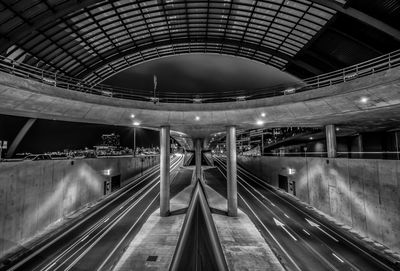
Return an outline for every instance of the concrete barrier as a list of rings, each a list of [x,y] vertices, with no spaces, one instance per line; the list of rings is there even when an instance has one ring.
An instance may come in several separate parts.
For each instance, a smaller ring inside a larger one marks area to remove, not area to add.
[[[238,163],[259,177],[274,186],[279,187],[279,178],[286,180],[295,187],[287,192],[293,192],[301,200],[308,203],[323,212],[335,218],[339,221],[351,227],[361,234],[379,242],[400,253],[400,161],[365,159],[344,159],[338,158],[334,159],[320,158],[290,157],[251,157],[239,156]]]
[[[104,182],[114,176],[121,186],[127,185],[130,178],[159,163],[159,156],[150,157],[125,157],[71,160],[29,161],[0,163],[0,258],[43,230],[48,226],[85,206],[86,204],[94,202],[104,197]]]

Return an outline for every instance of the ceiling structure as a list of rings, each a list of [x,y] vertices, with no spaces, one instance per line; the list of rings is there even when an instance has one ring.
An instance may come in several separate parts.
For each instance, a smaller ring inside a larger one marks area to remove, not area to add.
[[[96,84],[113,75],[131,66],[164,56],[191,53],[213,53],[240,56],[267,64],[302,78],[327,72],[366,60],[400,48],[400,2],[395,0],[262,0],[258,1],[248,0],[141,0],[100,1],[88,0],[73,1],[61,0],[1,0],[0,5],[0,53],[4,56],[48,70],[85,80]]]

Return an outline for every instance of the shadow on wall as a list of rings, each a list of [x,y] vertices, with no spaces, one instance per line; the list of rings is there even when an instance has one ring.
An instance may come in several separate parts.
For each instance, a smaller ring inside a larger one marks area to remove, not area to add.
[[[313,206],[319,210],[333,217],[342,223],[347,225],[364,235],[378,241],[395,250],[400,251],[400,200],[398,196],[400,192],[400,161],[362,159],[337,159],[286,157],[239,157],[240,164],[249,169],[255,174],[273,185],[278,187],[278,175],[286,174],[288,178],[296,183],[297,197]],[[294,169],[295,174],[291,175],[285,173],[289,168]]]
[[[102,195],[104,177],[101,176],[89,166],[86,164],[81,164],[59,181],[56,181],[56,186],[53,193],[47,197],[40,203],[39,207],[33,210],[28,210],[28,221],[32,221],[37,220],[37,224],[43,224],[42,222],[47,221],[46,216],[55,209],[59,209],[63,210],[62,215],[66,215],[74,211],[81,206],[89,201],[94,199],[97,197]]]
[[[126,179],[134,174],[139,173],[158,163],[158,157],[142,161],[138,158],[126,157],[122,158],[110,158],[79,160],[73,161],[69,160],[49,161],[28,161],[16,163],[0,163],[0,258],[42,231],[47,227],[81,208],[86,204],[97,201],[104,196],[104,184],[108,177],[101,175],[106,170],[112,172],[112,176],[122,174],[124,185],[128,183]]]

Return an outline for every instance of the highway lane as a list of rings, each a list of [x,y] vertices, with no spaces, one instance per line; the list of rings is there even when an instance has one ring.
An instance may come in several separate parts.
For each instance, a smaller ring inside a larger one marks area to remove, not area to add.
[[[274,248],[276,253],[281,257],[286,267],[291,270],[399,270],[392,260],[371,250],[347,233],[331,225],[305,208],[294,200],[280,193],[260,179],[238,166],[238,195],[240,207],[246,212],[261,231],[263,235]],[[221,174],[214,173],[211,177],[219,180],[219,185],[214,185],[222,195],[226,196],[226,182],[223,176],[226,171],[225,160],[220,158],[215,159]]]
[[[12,263],[5,270],[97,270],[111,266],[125,245],[132,239],[150,214],[159,207],[159,167],[156,166],[144,175],[122,189],[114,195],[76,221],[63,231],[58,232],[46,242],[38,246],[28,254]],[[190,179],[179,178],[171,184],[171,194],[175,194],[190,183]],[[176,173],[183,161],[183,155],[171,159],[171,171]]]

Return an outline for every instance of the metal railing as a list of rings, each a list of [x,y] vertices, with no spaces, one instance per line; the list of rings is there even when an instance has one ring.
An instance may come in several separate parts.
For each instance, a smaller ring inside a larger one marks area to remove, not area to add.
[[[390,53],[349,67],[328,73],[305,79],[302,84],[285,84],[264,88],[250,90],[216,91],[204,93],[190,93],[162,90],[157,97],[153,97],[153,91],[123,88],[101,84],[93,84],[55,72],[52,72],[19,62],[0,56],[0,71],[46,84],[70,90],[110,97],[135,100],[141,101],[169,103],[210,103],[240,101],[251,100],[283,95],[288,95],[313,89],[329,86],[367,76],[390,69],[394,67],[400,66],[400,49]]]

